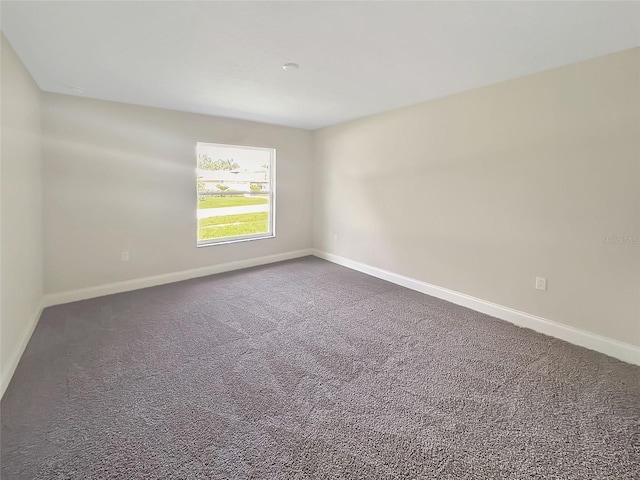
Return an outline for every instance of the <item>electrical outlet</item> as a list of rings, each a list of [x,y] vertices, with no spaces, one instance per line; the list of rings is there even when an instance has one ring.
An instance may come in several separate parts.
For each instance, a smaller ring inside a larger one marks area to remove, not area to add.
[[[339,234],[335,233],[333,235],[334,242],[338,242],[338,235]]]
[[[539,290],[546,291],[546,278],[540,277],[536,277],[535,288]]]
[[[129,252],[127,251],[123,251],[121,254],[121,260],[124,262],[128,262],[129,260]]]

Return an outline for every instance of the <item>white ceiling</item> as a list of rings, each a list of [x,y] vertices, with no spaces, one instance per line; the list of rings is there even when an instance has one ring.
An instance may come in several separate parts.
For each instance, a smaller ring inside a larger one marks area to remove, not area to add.
[[[43,91],[77,94],[71,87],[82,87],[87,97],[251,120],[312,129],[522,76],[640,45],[640,2],[310,2],[57,2],[1,2],[1,28]],[[301,65],[298,71],[284,71],[281,66],[290,61]]]

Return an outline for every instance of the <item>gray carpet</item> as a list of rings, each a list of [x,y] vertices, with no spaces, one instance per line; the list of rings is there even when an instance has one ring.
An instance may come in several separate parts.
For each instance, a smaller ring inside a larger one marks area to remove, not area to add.
[[[605,479],[640,479],[640,368],[314,258],[306,258],[49,308],[45,311],[2,402],[1,450],[3,479],[498,479],[502,478]]]

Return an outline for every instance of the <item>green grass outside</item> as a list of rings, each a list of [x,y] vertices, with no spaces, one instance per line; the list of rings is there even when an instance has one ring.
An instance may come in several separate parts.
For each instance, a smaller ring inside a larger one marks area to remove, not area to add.
[[[198,241],[228,237],[264,233],[268,233],[268,212],[253,213],[221,216],[205,218],[198,220]]]
[[[240,195],[230,195],[228,196],[208,196],[201,200],[198,200],[198,209],[211,208],[216,208],[240,206],[263,204],[268,203],[268,198],[265,196],[255,196],[247,197]]]

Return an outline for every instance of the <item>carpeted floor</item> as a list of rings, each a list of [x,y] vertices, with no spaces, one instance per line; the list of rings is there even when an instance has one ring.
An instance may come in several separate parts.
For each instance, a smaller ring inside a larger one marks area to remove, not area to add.
[[[46,309],[2,402],[1,479],[502,479],[640,479],[640,368],[314,258],[307,258],[90,300]]]

